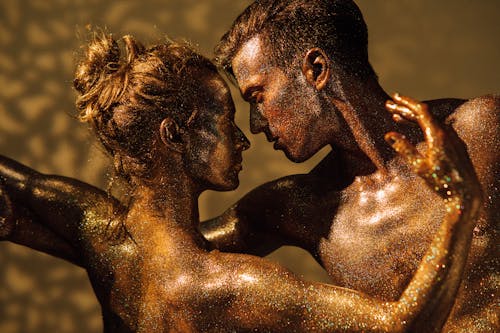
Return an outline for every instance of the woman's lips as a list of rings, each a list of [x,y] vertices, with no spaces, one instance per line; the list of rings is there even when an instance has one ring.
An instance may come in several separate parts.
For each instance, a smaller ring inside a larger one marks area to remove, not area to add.
[[[242,170],[242,160],[241,156],[240,156],[236,158],[235,161],[233,168],[234,170],[238,171],[238,172]]]

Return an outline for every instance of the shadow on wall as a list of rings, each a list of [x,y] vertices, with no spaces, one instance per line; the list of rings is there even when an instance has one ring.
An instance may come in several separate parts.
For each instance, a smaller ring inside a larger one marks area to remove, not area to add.
[[[213,47],[232,21],[251,2],[227,0],[194,1],[176,0],[109,0],[48,1],[6,0],[0,3],[0,152],[43,172],[74,177],[105,189],[110,172],[107,159],[86,129],[74,117],[74,96],[71,87],[75,59],[81,42],[76,36],[88,24],[107,28],[117,36],[131,34],[146,42],[161,39],[164,34],[187,37],[206,55],[211,56]],[[463,0],[449,0],[437,2],[430,0],[409,0],[397,2],[365,0],[358,2],[368,23],[370,34],[370,52],[373,64],[389,93],[395,89],[418,98],[433,98],[442,96],[465,97],[500,91],[498,82],[500,45],[492,42],[500,35],[498,1],[485,0],[478,4]],[[33,332],[102,332],[99,307],[84,271],[62,261],[13,244],[0,243],[0,333]],[[202,219],[219,213],[250,189],[264,182],[287,174],[307,172],[328,150],[324,150],[314,159],[304,164],[296,165],[285,159],[282,153],[275,152],[262,136],[251,136],[248,130],[248,107],[241,101],[237,90],[233,89],[237,110],[237,122],[253,142],[252,149],[244,154],[245,162],[238,191],[224,194],[211,192],[204,194],[201,200]],[[310,278],[325,279],[314,263],[302,252],[282,252],[271,256]]]

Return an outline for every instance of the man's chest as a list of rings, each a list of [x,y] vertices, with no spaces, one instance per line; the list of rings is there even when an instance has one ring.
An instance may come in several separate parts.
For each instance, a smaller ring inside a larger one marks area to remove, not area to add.
[[[355,183],[345,191],[331,226],[329,235],[320,242],[320,256],[325,268],[336,284],[362,291],[372,295],[389,299],[397,297],[408,282],[417,266],[444,214],[444,210],[441,200],[417,179],[408,179],[404,181],[397,179],[379,184],[371,181]]]

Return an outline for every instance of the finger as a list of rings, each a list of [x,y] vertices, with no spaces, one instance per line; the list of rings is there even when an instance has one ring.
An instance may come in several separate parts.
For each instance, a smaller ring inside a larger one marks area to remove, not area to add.
[[[397,121],[399,121],[403,119],[404,118],[410,121],[416,122],[417,120],[414,112],[407,107],[402,105],[400,105],[390,100],[386,101],[385,106],[388,111],[393,114],[393,119]]]
[[[433,117],[429,112],[426,103],[421,103],[409,97],[400,95],[399,93],[394,93],[392,97],[396,102],[401,104],[407,107],[413,114],[415,120],[419,125],[424,133],[425,140],[427,143],[429,148],[442,145],[442,138],[444,134],[443,130]],[[412,120],[407,117],[407,119]]]
[[[405,96],[401,95],[397,92],[392,95],[393,100],[397,102],[399,104],[406,106],[417,114],[419,114],[422,108],[422,103],[419,102],[407,96]]]
[[[421,115],[416,119],[423,132],[424,136],[426,142],[430,153],[443,150],[443,139],[446,134],[441,126],[433,117],[427,110],[424,110]]]
[[[398,114],[393,114],[392,117],[395,122],[402,124],[411,124],[415,125],[415,123],[408,120],[404,118]]]
[[[424,161],[423,157],[417,150],[402,134],[395,132],[390,132],[385,135],[385,139],[388,144],[392,146],[395,151],[404,158],[405,158],[413,170],[419,174],[421,173]]]
[[[394,93],[392,97],[396,104],[404,106],[410,110],[409,112],[411,112],[416,120],[418,121],[419,118],[424,117],[428,118],[429,114],[427,109],[427,105],[411,98],[407,96],[403,96],[398,93]]]

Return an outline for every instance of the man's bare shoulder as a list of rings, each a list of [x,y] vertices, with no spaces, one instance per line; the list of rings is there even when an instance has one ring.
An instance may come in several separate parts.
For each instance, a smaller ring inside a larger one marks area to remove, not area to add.
[[[472,146],[476,146],[480,149],[485,149],[489,151],[498,151],[500,143],[500,95],[486,95],[480,97],[469,99],[453,111],[446,119],[446,123],[451,125],[468,146],[475,142]]]
[[[443,98],[437,99],[424,101],[428,106],[430,111],[435,118],[441,121],[444,121],[458,109],[462,105],[468,101],[466,99],[450,98]]]
[[[298,174],[286,176],[266,183],[253,190],[246,195],[240,203],[245,202],[245,207],[252,207],[252,209],[263,206],[274,211],[285,211],[304,210],[305,205],[315,211],[314,206],[323,205],[327,202],[335,206],[341,194],[331,184],[329,179],[323,175],[317,175],[313,173],[307,174]],[[336,176],[330,174],[330,178]]]
[[[460,138],[464,141],[487,200],[485,203],[486,210],[493,209],[494,214],[498,214],[497,208],[500,197],[499,189],[500,175],[500,139],[500,95],[489,95],[471,99],[462,104],[445,120],[453,128]],[[498,221],[498,217],[493,219]]]
[[[464,126],[470,130],[474,129],[480,131],[486,128],[490,128],[498,131],[498,127],[500,122],[500,95],[486,95],[479,97],[473,98],[466,101],[454,110],[447,119],[447,121],[454,126]]]
[[[466,100],[449,98],[426,101],[425,103],[429,105],[430,109],[434,116],[452,127],[467,144],[480,140],[490,138],[488,141],[498,144],[500,131],[500,95],[485,95]]]

